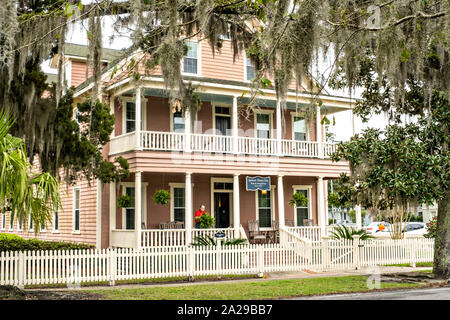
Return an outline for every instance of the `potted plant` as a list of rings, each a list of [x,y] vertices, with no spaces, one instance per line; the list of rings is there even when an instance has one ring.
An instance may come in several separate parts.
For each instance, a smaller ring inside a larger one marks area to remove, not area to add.
[[[133,206],[131,197],[129,195],[125,194],[117,198],[117,204],[119,208],[128,208]]]
[[[214,227],[215,221],[214,217],[213,217],[206,212],[198,218],[199,224],[199,228],[203,229],[212,228]]]
[[[165,205],[168,204],[171,196],[169,191],[161,189],[162,190],[156,190],[152,198],[153,198],[154,202],[157,204]]]
[[[302,207],[306,206],[308,201],[305,195],[301,193],[297,192],[292,195],[292,199],[289,202],[290,205],[294,205],[298,207]]]

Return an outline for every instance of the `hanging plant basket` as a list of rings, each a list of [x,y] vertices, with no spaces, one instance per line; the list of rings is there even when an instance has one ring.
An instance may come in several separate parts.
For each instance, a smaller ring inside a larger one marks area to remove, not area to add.
[[[156,190],[152,198],[156,204],[158,204],[165,205],[169,203],[170,199],[170,192],[166,190]]]
[[[306,197],[301,193],[300,193],[297,192],[292,195],[292,199],[289,202],[290,205],[294,205],[298,207],[303,207],[307,205],[308,201]]]
[[[126,195],[119,196],[117,200],[117,204],[119,208],[129,208],[133,206],[131,197],[130,196],[125,194]]]

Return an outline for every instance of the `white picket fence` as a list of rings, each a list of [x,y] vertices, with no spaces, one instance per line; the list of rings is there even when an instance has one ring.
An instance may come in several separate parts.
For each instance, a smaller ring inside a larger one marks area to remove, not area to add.
[[[356,240],[311,242],[289,241],[289,235],[294,241],[297,235],[288,232],[282,237],[287,240],[277,244],[198,247],[190,246],[154,247],[137,249],[129,248],[114,248],[98,250],[9,252],[0,252],[0,285],[13,285],[17,286],[51,284],[76,284],[107,281],[112,285],[118,280],[125,280],[208,275],[243,274],[261,274],[267,272],[298,271],[305,270],[323,271],[332,270],[345,270],[368,266],[391,264],[427,262],[433,261],[434,240],[425,238],[394,240],[376,240],[362,241]]]

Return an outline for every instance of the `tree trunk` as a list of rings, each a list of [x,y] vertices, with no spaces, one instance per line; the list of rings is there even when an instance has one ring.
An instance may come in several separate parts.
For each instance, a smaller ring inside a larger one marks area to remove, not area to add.
[[[433,272],[436,278],[446,279],[450,278],[450,214],[449,207],[450,195],[448,191],[447,191],[443,199],[438,202],[437,231],[436,229],[435,246]]]

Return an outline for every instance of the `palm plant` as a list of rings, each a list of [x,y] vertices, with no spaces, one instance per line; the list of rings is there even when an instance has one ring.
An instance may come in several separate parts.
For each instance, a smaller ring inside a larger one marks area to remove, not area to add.
[[[196,236],[194,239],[194,243],[193,241],[192,246],[216,246],[217,244],[215,238],[208,235],[204,235],[206,236]],[[247,240],[242,238],[238,238],[236,239],[229,239],[222,241],[221,245],[224,246],[229,246],[245,244]]]
[[[331,234],[331,238],[335,240],[343,240],[341,239],[349,240],[353,240],[353,236],[355,235],[359,235],[360,236],[360,240],[368,240],[374,238],[364,230],[362,229],[358,230],[342,225],[341,225],[334,228],[333,229],[330,234]]]
[[[6,111],[0,110],[0,208],[2,212],[10,211],[11,215],[11,219],[18,217],[24,221],[31,219],[34,226],[45,226],[46,222],[51,222],[51,213],[56,211],[61,205],[61,200],[59,190],[59,183],[53,176],[48,173],[38,173],[32,172],[32,167],[27,158],[25,145],[23,140],[8,133],[14,122]],[[34,228],[37,233],[40,228]]]

